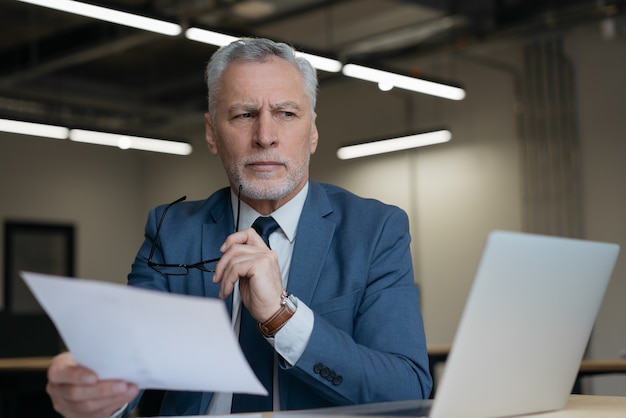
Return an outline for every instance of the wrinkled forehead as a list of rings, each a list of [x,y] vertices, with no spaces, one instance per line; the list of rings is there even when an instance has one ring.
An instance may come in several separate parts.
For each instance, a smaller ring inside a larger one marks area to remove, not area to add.
[[[277,58],[261,62],[245,60],[232,61],[222,74],[218,96],[220,100],[232,100],[256,102],[260,100],[268,100],[273,104],[291,102],[299,103],[303,101],[308,102],[304,81],[300,72],[290,62]]]

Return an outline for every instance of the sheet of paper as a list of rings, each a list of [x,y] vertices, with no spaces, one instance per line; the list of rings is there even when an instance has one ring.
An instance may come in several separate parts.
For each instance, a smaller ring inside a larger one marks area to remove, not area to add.
[[[222,300],[173,294],[105,282],[22,272],[22,277],[34,295],[50,317],[77,362],[95,371],[101,379],[121,379],[136,383],[140,388],[197,391],[216,391],[267,395],[266,390],[254,375],[241,350],[233,331],[225,304]]]

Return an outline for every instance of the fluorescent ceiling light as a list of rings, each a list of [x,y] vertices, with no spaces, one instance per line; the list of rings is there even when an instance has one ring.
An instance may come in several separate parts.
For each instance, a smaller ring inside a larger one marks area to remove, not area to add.
[[[342,73],[347,76],[377,83],[383,91],[390,90],[391,86],[453,100],[462,100],[465,96],[465,92],[462,88],[447,85],[425,80],[393,73],[363,66],[355,64],[347,64],[343,66]]]
[[[337,151],[337,157],[343,160],[368,156],[385,153],[409,149],[424,146],[447,142],[451,140],[451,132],[448,130],[440,130],[431,132],[389,139],[354,145],[342,147]]]
[[[216,46],[221,47],[227,45],[240,38],[204,29],[193,27],[186,30],[185,35],[188,39]],[[306,58],[315,69],[330,72],[339,72],[343,66],[340,61],[324,57],[297,51],[296,55]]]
[[[67,139],[69,130],[65,127],[27,122],[3,119],[0,119],[0,131],[28,135],[51,138],[54,139]]]
[[[123,135],[77,129],[72,129],[69,133],[69,139],[73,141],[94,144],[112,146],[122,149],[129,149],[129,148],[148,151],[167,153],[179,155],[189,155],[192,151],[191,145],[187,143],[156,139]]]
[[[208,30],[193,27],[186,30],[185,35],[188,39],[220,47],[227,45],[236,40],[240,38]]]
[[[395,87],[455,100],[462,100],[465,96],[465,91],[460,88],[388,72],[353,64],[342,65],[341,61],[298,51],[298,55],[305,57],[316,69],[328,72],[337,72],[342,71],[344,75],[378,83],[380,89],[384,91],[390,90]],[[19,1],[119,24],[171,36],[178,36],[182,31],[182,27],[177,24],[72,0],[17,0]],[[193,27],[185,30],[185,35],[188,39],[220,47],[240,38],[208,30]]]
[[[17,0],[23,2],[63,11],[105,21],[171,36],[178,36],[182,31],[181,26],[177,24],[107,8],[71,0]]]
[[[311,54],[302,52],[297,52],[296,55],[303,57],[309,61],[313,67],[319,70],[330,72],[337,72],[341,71],[342,67],[341,62],[337,60]]]
[[[69,129],[65,127],[5,119],[0,119],[0,130],[5,132],[59,139],[69,139],[73,141],[94,144],[113,146],[123,149],[134,149],[174,154],[179,155],[189,155],[192,151],[192,147],[189,143],[148,138],[92,131],[76,129]]]

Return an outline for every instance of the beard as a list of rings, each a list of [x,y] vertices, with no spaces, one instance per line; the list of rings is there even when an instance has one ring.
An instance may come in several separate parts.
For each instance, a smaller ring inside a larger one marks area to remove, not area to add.
[[[304,160],[301,164],[294,163],[294,161],[282,158],[273,157],[270,152],[265,152],[260,154],[237,161],[229,167],[229,177],[235,181],[235,183],[241,186],[241,194],[246,197],[255,200],[278,200],[290,194],[306,177],[311,156],[307,154]],[[245,168],[247,164],[263,160],[268,160],[275,161],[284,165],[287,175],[281,180],[275,179],[276,173],[256,173],[254,178],[251,179],[245,176]]]

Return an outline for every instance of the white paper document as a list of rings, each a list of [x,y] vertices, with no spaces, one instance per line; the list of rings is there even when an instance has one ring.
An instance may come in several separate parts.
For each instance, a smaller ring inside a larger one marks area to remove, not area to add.
[[[216,391],[267,395],[266,390],[254,375],[241,350],[231,325],[231,321],[223,300],[166,293],[111,283],[26,272],[21,272],[22,277],[34,295],[50,317],[73,356],[78,363],[95,371],[101,379],[120,379],[137,384],[140,388],[194,391]]]

